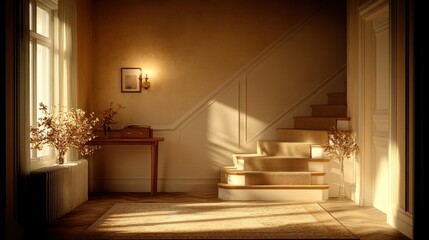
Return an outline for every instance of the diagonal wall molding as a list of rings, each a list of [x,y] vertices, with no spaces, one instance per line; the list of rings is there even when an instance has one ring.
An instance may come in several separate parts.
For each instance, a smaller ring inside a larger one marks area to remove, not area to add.
[[[274,127],[281,121],[286,117],[290,117],[292,113],[302,107],[308,106],[309,100],[319,94],[323,89],[327,88],[329,84],[333,84],[336,80],[337,82],[341,74],[346,74],[346,65],[343,65],[335,72],[328,78],[318,86],[299,100],[291,107],[287,109],[285,109],[283,113],[276,118],[271,122],[267,124],[265,128],[256,135],[250,139],[246,139],[246,144],[250,144],[255,142],[263,136],[269,129]]]
[[[323,9],[327,4],[325,3],[319,8],[315,10],[300,21],[290,30],[285,33],[277,40],[267,47],[259,54],[240,69],[209,95],[203,99],[197,104],[174,123],[170,125],[156,125],[152,126],[155,131],[172,131],[182,127],[195,118],[196,116],[209,107],[215,102],[219,95],[226,91],[232,87],[239,81],[240,81],[240,77],[244,75],[256,67],[267,58],[274,53],[281,47],[289,41],[292,37],[298,33],[310,23],[314,19],[315,15]]]

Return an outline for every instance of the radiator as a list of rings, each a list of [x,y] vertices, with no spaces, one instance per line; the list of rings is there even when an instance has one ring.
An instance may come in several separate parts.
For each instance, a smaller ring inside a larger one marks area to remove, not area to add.
[[[66,163],[62,165],[56,165],[37,169],[31,172],[30,178],[31,210],[32,216],[31,218],[33,222],[35,221],[40,224],[50,224],[82,203],[88,200],[88,164],[87,160],[80,160]]]

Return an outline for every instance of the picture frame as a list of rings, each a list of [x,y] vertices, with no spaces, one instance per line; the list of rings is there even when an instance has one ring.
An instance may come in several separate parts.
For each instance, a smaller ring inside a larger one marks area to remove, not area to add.
[[[121,68],[121,92],[124,93],[141,93],[140,80],[139,78],[142,71],[142,69],[140,68]]]

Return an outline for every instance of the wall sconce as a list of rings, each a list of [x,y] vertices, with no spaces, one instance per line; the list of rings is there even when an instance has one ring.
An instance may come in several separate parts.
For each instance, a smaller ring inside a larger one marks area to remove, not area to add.
[[[147,80],[149,79],[146,73],[145,77],[146,78],[142,78],[142,72],[140,72],[139,78],[140,88],[145,88],[143,89],[148,90],[150,87],[150,82]],[[144,81],[142,80],[144,79]]]

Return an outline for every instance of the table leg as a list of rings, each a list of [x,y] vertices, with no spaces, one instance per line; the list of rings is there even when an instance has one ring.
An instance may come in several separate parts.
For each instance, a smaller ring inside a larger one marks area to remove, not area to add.
[[[157,182],[158,164],[158,142],[155,142],[151,144],[151,195],[154,196],[157,192]]]

